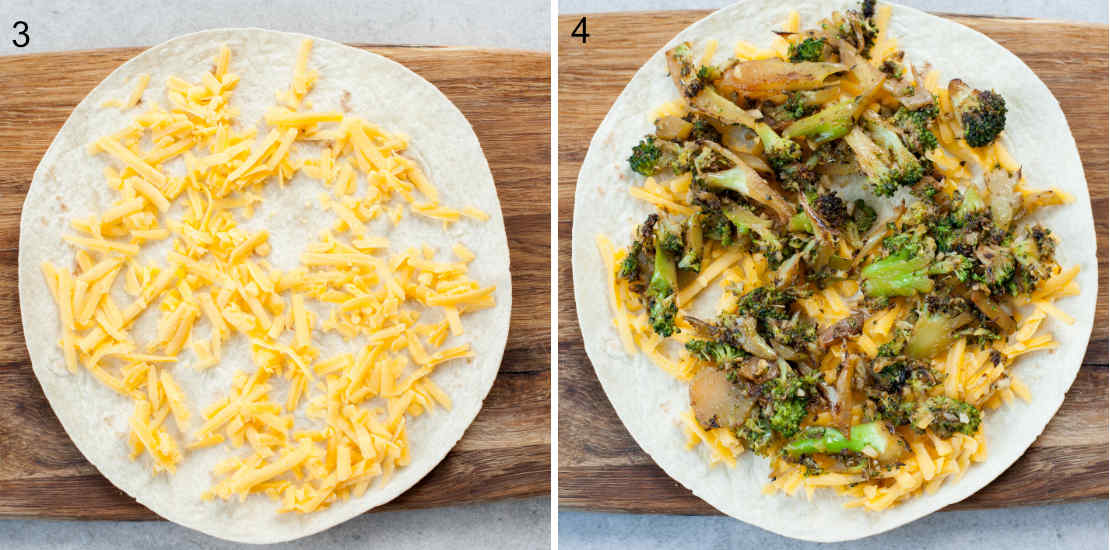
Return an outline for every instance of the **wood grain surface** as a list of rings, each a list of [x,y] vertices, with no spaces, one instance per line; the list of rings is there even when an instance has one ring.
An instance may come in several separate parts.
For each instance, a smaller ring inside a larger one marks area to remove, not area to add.
[[[561,16],[558,23],[559,63],[559,247],[561,260],[559,267],[559,505],[586,509],[648,513],[713,514],[717,511],[667,476],[635,443],[617,417],[594,374],[583,347],[576,316],[569,258],[574,188],[589,142],[614,100],[637,69],[680,30],[709,13],[702,11],[590,15],[587,26],[590,36],[586,45],[569,36],[581,15]],[[1081,370],[1064,403],[1043,434],[1017,463],[991,484],[952,508],[994,507],[1108,497],[1107,308],[1105,285],[1099,294],[1095,326]],[[1098,238],[1097,252],[1101,269],[1107,266],[1107,119],[1107,26],[981,17],[944,16],[982,32],[1014,52],[1048,85],[1062,106],[1078,144],[1088,183]]]
[[[478,417],[444,461],[409,491],[379,510],[431,507],[506,498],[544,495],[550,492],[550,315],[550,297],[550,57],[542,53],[496,50],[359,46],[397,60],[438,86],[459,108],[474,127],[490,165],[499,194],[510,245],[514,300],[509,339],[498,377]],[[142,49],[116,49],[82,52],[0,57],[0,319],[0,411],[0,516],[130,520],[155,519],[155,515],[109,483],[74,447],[50,408],[32,372],[21,329],[17,287],[17,254],[20,209],[37,163],[74,106],[111,71]]]

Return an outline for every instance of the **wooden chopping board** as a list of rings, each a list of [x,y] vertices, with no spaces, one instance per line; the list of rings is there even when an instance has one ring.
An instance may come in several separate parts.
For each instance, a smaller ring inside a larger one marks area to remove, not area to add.
[[[432,82],[453,101],[473,125],[491,167],[501,203],[510,245],[514,301],[509,338],[499,375],[477,418],[444,461],[405,494],[377,510],[430,507],[506,498],[546,495],[550,490],[550,315],[534,313],[549,311],[550,281],[550,57],[544,53],[460,48],[360,46],[400,62]],[[130,48],[79,52],[0,57],[0,316],[8,320],[0,325],[0,516],[133,520],[154,519],[158,517],[109,483],[76,449],[51,410],[33,374],[21,329],[17,283],[17,253],[20,210],[37,164],[72,109],[102,78],[142,49]]]
[[[559,505],[596,510],[648,513],[713,514],[718,512],[665,474],[628,434],[602,390],[584,350],[576,315],[569,258],[575,183],[592,136],[616,98],[638,68],[678,32],[710,12],[706,11],[676,11],[588,15],[588,44],[570,36],[582,15],[560,16],[558,28],[559,62],[559,246],[561,262],[559,268]],[[1018,462],[986,488],[951,508],[975,508],[1044,503],[1108,497],[1107,303],[1105,286],[1099,294],[1095,324],[1083,365],[1060,410],[1043,433]],[[1107,264],[1108,155],[1107,146],[1107,26],[1022,19],[944,16],[986,34],[1019,56],[1049,86],[1064,110],[1079,147],[1088,182],[1098,238],[1097,254],[1103,270]]]

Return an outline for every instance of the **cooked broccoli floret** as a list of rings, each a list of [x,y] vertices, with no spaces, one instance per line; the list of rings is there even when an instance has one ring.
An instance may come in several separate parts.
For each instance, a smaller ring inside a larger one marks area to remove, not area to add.
[[[703,236],[703,228],[700,214],[695,214],[686,219],[684,230],[684,250],[678,265],[680,269],[697,272],[700,271],[703,248],[704,243]]]
[[[875,14],[876,0],[862,0],[861,3],[860,12],[863,17],[868,19],[872,18]]]
[[[972,215],[983,212],[986,208],[986,204],[977,189],[974,185],[969,185],[960,199],[960,204],[954,213],[956,221],[964,222]]]
[[[1013,256],[1009,249],[999,246],[985,245],[979,247],[976,254],[983,266],[983,279],[993,290],[1001,293],[1012,292],[1009,284],[1014,277],[1016,264]]]
[[[769,164],[776,172],[801,159],[801,147],[793,140],[781,137],[769,126],[764,123],[758,123],[755,129],[763,144],[764,155]]]
[[[864,294],[873,297],[908,296],[933,290],[933,282],[929,276],[928,269],[933,259],[935,245],[930,246],[931,238],[927,243],[915,235],[905,233],[884,240],[884,246],[890,253],[885,257],[875,261],[863,268],[860,273],[863,283]]]
[[[721,72],[717,67],[711,66],[703,65],[698,68],[697,77],[706,83],[708,83],[721,78]]]
[[[813,62],[821,61],[824,57],[825,43],[825,38],[817,38],[807,37],[802,42],[789,45],[789,60],[793,63],[797,63],[806,61]]]
[[[816,392],[816,380],[814,376],[800,376],[784,362],[780,362],[778,377],[763,384],[762,393],[771,399],[762,412],[767,416],[771,428],[783,437],[790,438],[798,432],[801,420],[805,417],[807,405]]]
[[[936,135],[928,128],[938,113],[935,104],[912,111],[902,106],[891,119],[891,123],[898,131],[907,147],[915,154],[922,155],[938,146]]]
[[[722,136],[715,127],[707,120],[703,117],[695,114],[689,114],[686,119],[693,125],[689,138],[691,141],[705,141],[720,142]]]
[[[925,362],[912,360],[899,360],[884,367],[875,374],[875,386],[883,391],[893,393],[923,393],[938,384],[937,373]]]
[[[748,356],[746,352],[723,341],[703,340],[690,340],[685,345],[686,349],[699,358],[704,361],[720,364],[726,364],[735,362]]]
[[[698,214],[701,222],[703,238],[719,241],[723,245],[728,246],[732,244],[734,235],[734,228],[732,224],[724,215],[722,211],[723,204],[720,198],[709,192],[694,193],[693,203],[701,208]]]
[[[632,150],[632,155],[627,159],[632,170],[645,176],[651,176],[656,174],[661,171],[662,149],[656,144],[654,136],[647,136],[640,141]]]
[[[806,416],[806,402],[802,399],[789,399],[779,403],[773,408],[773,412],[769,420],[772,429],[779,433],[784,437],[791,437],[797,433],[799,429],[801,420]]]
[[[642,247],[642,243],[638,241],[634,241],[629,248],[626,256],[622,261],[618,271],[618,276],[624,279],[631,280],[638,279],[640,266],[639,257],[643,252]]]
[[[760,455],[765,456],[770,449],[770,445],[774,439],[774,432],[768,419],[760,414],[751,414],[740,428],[737,429],[736,436],[743,442],[745,447]]]
[[[652,258],[654,253],[655,227],[661,218],[658,214],[652,213],[636,228],[633,241],[619,268],[618,275],[638,287],[642,287],[641,279],[646,279],[650,273]]]
[[[681,226],[670,220],[666,219],[661,219],[656,225],[656,246],[661,248],[674,258],[682,256],[684,252],[684,243],[682,230]]]
[[[855,126],[853,117],[856,106],[856,101],[846,99],[828,106],[814,114],[796,121],[784,130],[782,134],[784,138],[792,139],[802,137],[810,138],[815,144],[819,145],[845,136]]]
[[[820,175],[811,168],[810,163],[807,158],[807,162],[796,162],[783,167],[776,172],[781,187],[789,191],[798,192],[810,189],[819,182]]]
[[[798,120],[810,114],[812,108],[809,104],[805,95],[800,92],[794,92],[789,95],[787,101],[782,105],[782,109],[788,114],[791,119]]]
[[[874,224],[877,218],[877,212],[862,199],[857,199],[854,203],[854,209],[852,213],[852,220],[860,234],[868,232]]]
[[[740,315],[749,315],[763,321],[772,320],[785,320],[791,317],[790,307],[796,302],[797,296],[791,292],[766,286],[758,287],[743,295],[738,299],[737,310]]]
[[[889,341],[879,346],[877,353],[877,357],[895,357],[902,354],[905,344],[905,335],[903,330],[898,333]]]
[[[957,433],[968,435],[974,435],[978,430],[981,420],[981,413],[979,409],[968,403],[945,396],[936,396],[929,399],[919,407],[915,414],[915,423],[925,415],[932,419],[928,425],[939,438],[946,439]]]
[[[957,339],[959,330],[974,320],[970,312],[968,303],[962,299],[931,295],[922,302],[917,319],[910,332],[904,351],[908,357],[925,360],[929,359],[944,350]]]
[[[800,352],[805,353],[816,350],[813,345],[816,341],[817,333],[815,324],[799,316],[795,316],[787,320],[773,321],[767,323],[771,339],[782,345]]]
[[[667,338],[676,332],[675,321],[677,310],[676,300],[677,288],[677,272],[674,257],[668,250],[669,243],[664,244],[668,238],[663,231],[657,231],[655,250],[654,270],[646,294],[648,314],[653,330],[658,334]],[[678,247],[681,249],[681,240]]]
[[[1042,281],[1050,277],[1055,263],[1054,254],[1056,243],[1049,230],[1040,225],[1035,225],[1026,229],[1025,234],[1014,239],[1010,246],[1010,250],[1019,267],[1019,274],[1015,277],[1020,283],[1022,292],[1030,292]]]
[[[834,228],[841,228],[848,222],[849,216],[846,206],[841,198],[833,192],[827,192],[819,195],[813,200],[812,205],[817,214],[819,215]]]
[[[861,168],[868,177],[876,194],[883,196],[891,196],[898,187],[912,185],[918,182],[924,174],[924,167],[913,154],[902,142],[897,132],[890,124],[880,118],[874,112],[868,111],[861,120],[866,132],[854,128],[844,139],[852,149]]]
[[[993,91],[984,91],[972,89],[959,79],[950,81],[948,89],[953,107],[964,131],[965,142],[971,147],[980,147],[988,145],[994,141],[1005,126],[1007,108],[1004,99]]]
[[[724,215],[736,228],[737,234],[741,235],[752,232],[758,237],[758,241],[765,247],[767,252],[777,251],[781,250],[783,246],[778,236],[772,228],[772,223],[767,219],[757,215],[745,207],[735,204],[729,204],[723,210]]]

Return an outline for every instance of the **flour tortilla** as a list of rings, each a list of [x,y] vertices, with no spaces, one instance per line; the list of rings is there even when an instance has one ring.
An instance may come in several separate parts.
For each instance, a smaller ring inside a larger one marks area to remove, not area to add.
[[[410,155],[420,160],[446,206],[474,205],[492,216],[487,222],[455,222],[444,235],[442,223],[408,214],[399,226],[369,224],[373,234],[387,234],[395,251],[425,242],[437,249],[437,258],[451,258],[451,244],[461,242],[478,256],[470,265],[470,275],[483,284],[496,284],[496,307],[463,316],[466,332],[457,342],[470,341],[476,358],[441,364],[431,378],[451,396],[454,408],[409,420],[412,463],[398,470],[386,486],[375,484],[361,497],[338,502],[325,510],[306,515],[276,513],[278,503],[262,495],[251,496],[246,502],[202,501],[201,495],[211,484],[210,468],[230,453],[224,445],[187,454],[174,476],[152,475],[148,456],[130,461],[125,437],[133,403],[94,380],[85,370],[69,375],[57,344],[61,336],[57,312],[39,265],[47,259],[67,268],[74,265],[74,251],[61,240],[71,218],[105,210],[115,196],[103,179],[106,155],[88,156],[84,146],[94,139],[123,128],[144,106],[122,113],[116,108],[98,108],[105,99],[127,97],[138,74],[149,73],[152,79],[142,99],[166,106],[164,83],[173,74],[195,82],[203,71],[209,70],[222,43],[232,51],[231,70],[242,78],[231,102],[240,110],[237,126],[257,125],[260,137],[267,132],[261,116],[274,102],[275,91],[288,89],[303,35],[256,29],[220,29],[182,36],[147,50],[113,72],[76,107],[37,168],[22,211],[19,259],[19,287],[24,331],[35,373],[62,425],[86,458],[111,482],[166,519],[223,539],[252,543],[283,542],[318,532],[387,502],[413,485],[442,460],[477,414],[496,376],[507,338],[511,305],[509,254],[500,206],[488,165],[471,126],[455,106],[429,82],[399,64],[381,56],[315,37],[309,64],[321,77],[307,98],[317,110],[342,110],[345,103],[353,113],[390,131],[410,135]],[[261,208],[241,226],[269,229],[273,252],[268,259],[283,270],[296,265],[303,248],[337,220],[332,212],[321,210],[317,196],[326,191],[319,182],[300,174],[282,190],[273,182],[266,188]],[[194,359],[189,351],[171,372],[185,391],[193,413],[193,429],[199,426],[200,411],[228,393],[234,371],[254,372],[243,337],[232,336],[220,364],[201,373],[187,366]],[[315,333],[324,358],[355,347],[332,335],[325,338]],[[148,311],[135,328],[150,331],[157,314]],[[274,401],[284,402],[286,382],[275,379]],[[184,173],[182,165],[167,164],[168,172]],[[207,335],[207,323],[197,323],[202,337]],[[297,428],[311,426],[298,414]],[[164,251],[150,255],[164,264]],[[116,303],[130,303],[120,290]],[[438,312],[424,317],[436,321]]]
[[[1074,204],[1046,209],[1038,218],[1059,236],[1058,259],[1063,266],[1079,265],[1082,294],[1056,303],[1077,320],[1073,326],[1049,322],[1061,347],[1053,353],[1036,353],[1019,360],[1015,370],[1032,390],[1033,403],[1018,401],[988,414],[985,423],[989,459],[971,466],[962,480],[946,482],[934,495],[924,495],[879,513],[842,507],[846,499],[830,491],[819,491],[810,503],[803,494],[763,496],[760,489],[768,482],[768,460],[746,452],[733,468],[709,465],[704,446],[690,452],[677,421],[680,413],[689,407],[687,384],[674,379],[643,356],[626,357],[611,321],[603,264],[594,241],[600,232],[622,247],[630,242],[632,230],[653,208],[629,195],[626,188],[642,179],[628,169],[626,159],[632,146],[653,129],[650,113],[662,103],[679,97],[667,74],[663,51],[688,39],[699,53],[710,38],[720,43],[714,62],[724,61],[740,38],[766,48],[792,8],[799,10],[803,28],[812,27],[834,10],[850,9],[854,4],[840,1],[794,2],[750,0],[721,9],[687,28],[649,59],[625,88],[594,135],[577,181],[573,231],[573,275],[578,316],[588,355],[607,394],[622,421],[639,445],[671,476],[721,512],[776,533],[809,541],[846,541],[888,531],[967,497],[1001,474],[1034,441],[1057,410],[1078,371],[1092,329],[1097,285],[1094,226],[1083,169],[1065,117],[1048,89],[1020,59],[987,37],[960,24],[894,4],[889,31],[917,67],[927,59],[941,74],[943,82],[958,77],[976,87],[994,88],[1006,99],[1009,110],[1004,143],[1022,166],[1032,188],[1059,187],[1077,198]]]

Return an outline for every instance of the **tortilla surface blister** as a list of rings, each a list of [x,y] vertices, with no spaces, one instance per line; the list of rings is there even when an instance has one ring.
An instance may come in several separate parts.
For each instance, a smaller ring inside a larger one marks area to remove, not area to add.
[[[475,358],[441,364],[431,377],[454,401],[451,411],[440,409],[407,421],[412,463],[398,469],[386,486],[376,480],[363,496],[335,502],[327,509],[308,514],[277,513],[280,503],[259,494],[242,501],[202,500],[200,495],[212,485],[211,466],[230,454],[225,445],[187,452],[175,475],[152,474],[148,455],[130,461],[125,437],[133,403],[99,383],[82,368],[75,374],[67,373],[59,346],[60,328],[56,309],[39,265],[47,259],[67,269],[74,265],[74,252],[62,239],[72,217],[85,217],[105,209],[116,196],[103,179],[106,155],[89,156],[85,148],[91,140],[121,130],[144,106],[127,111],[99,107],[105,100],[127,96],[138,73],[152,75],[143,99],[165,105],[165,81],[172,74],[195,82],[211,65],[223,43],[231,49],[231,70],[242,78],[230,101],[238,111],[236,130],[255,125],[264,137],[263,112],[274,104],[276,91],[288,89],[303,35],[256,29],[219,29],[181,36],[145,51],[109,74],[74,110],[38,166],[22,211],[19,259],[19,285],[23,327],[35,374],[63,427],[85,457],[115,485],[164,518],[220,538],[255,544],[284,541],[316,533],[393,499],[417,482],[444,458],[476,416],[497,374],[508,335],[511,300],[508,244],[494,182],[478,140],[464,116],[435,86],[401,65],[378,55],[315,37],[308,68],[319,72],[319,79],[307,98],[314,110],[345,110],[389,131],[410,137],[409,155],[419,160],[445,206],[475,206],[491,216],[486,222],[459,221],[444,232],[442,222],[407,215],[397,227],[368,222],[369,234],[388,236],[394,253],[425,242],[437,250],[437,258],[451,258],[451,245],[458,241],[477,254],[468,274],[482,285],[496,284],[496,307],[463,315],[464,335],[446,344],[470,342]],[[263,201],[252,218],[240,221],[240,227],[268,228],[273,251],[267,259],[283,270],[295,266],[305,247],[336,222],[335,215],[320,208],[318,196],[327,190],[317,181],[299,173],[283,189],[271,181],[262,193]],[[187,366],[195,356],[186,350],[173,371],[195,416],[229,391],[234,371],[255,372],[243,336],[231,336],[219,365],[200,372]],[[338,336],[316,334],[323,358],[348,350]],[[287,382],[275,378],[275,401],[282,402]],[[295,429],[307,428],[301,402]],[[136,324],[153,325],[152,307]],[[148,255],[140,256],[164,264],[164,252]]]
[[[1032,390],[1032,404],[1019,401],[986,414],[987,461],[972,464],[961,481],[948,480],[935,494],[917,497],[879,513],[842,506],[849,499],[821,489],[809,502],[802,491],[793,496],[761,494],[769,473],[768,459],[747,452],[740,456],[735,467],[709,465],[706,448],[686,450],[686,437],[678,425],[679,414],[689,408],[688,385],[672,377],[642,355],[627,357],[611,320],[603,263],[595,243],[596,234],[607,234],[618,247],[630,243],[632,230],[654,207],[629,195],[627,188],[643,179],[628,168],[626,158],[640,138],[654,130],[649,114],[661,104],[679,97],[667,73],[663,51],[683,41],[691,41],[697,55],[711,38],[720,42],[713,63],[728,59],[738,39],[769,48],[773,30],[780,28],[792,8],[801,14],[801,28],[811,28],[834,10],[845,10],[859,4],[839,1],[787,3],[776,0],[751,0],[727,7],[691,25],[653,55],[629,82],[594,135],[576,183],[572,257],[576,306],[587,353],[606,393],[630,434],[666,473],[725,514],[785,536],[812,541],[844,541],[869,536],[900,526],[969,496],[992,481],[1025,452],[1057,410],[1079,369],[1093,325],[1097,280],[1094,226],[1086,183],[1075,143],[1063,114],[1051,92],[1020,59],[989,38],[960,24],[894,4],[888,32],[906,52],[908,59],[919,67],[926,60],[940,72],[942,82],[959,77],[974,87],[995,89],[1005,98],[1009,109],[1004,143],[1021,165],[1031,188],[1057,187],[1075,196],[1075,203],[1046,209],[1036,216],[1060,238],[1056,256],[1062,266],[1079,265],[1080,295],[1059,300],[1057,305],[1077,320],[1074,325],[1050,323],[1060,347],[1056,352],[1038,352],[1018,360],[1014,369]]]

